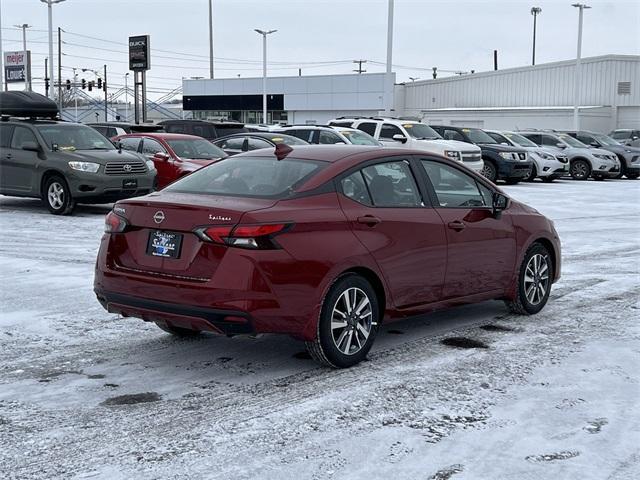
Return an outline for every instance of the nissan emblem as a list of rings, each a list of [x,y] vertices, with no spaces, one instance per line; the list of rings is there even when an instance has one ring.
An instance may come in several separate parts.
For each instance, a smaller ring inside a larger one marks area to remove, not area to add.
[[[165,216],[164,212],[160,211],[158,211],[154,214],[153,218],[155,222],[155,223],[159,224],[163,222],[165,218]]]

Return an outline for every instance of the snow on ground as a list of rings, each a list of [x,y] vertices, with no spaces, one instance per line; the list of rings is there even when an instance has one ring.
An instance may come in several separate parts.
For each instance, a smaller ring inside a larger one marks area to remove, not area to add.
[[[304,355],[304,345],[285,337],[174,339],[150,324],[105,313],[92,294],[93,265],[107,207],[80,207],[75,217],[53,217],[37,201],[0,197],[0,468],[3,478],[64,478],[377,479],[640,479],[640,181],[523,183],[505,190],[554,219],[563,242],[563,278],[554,287],[549,304],[539,315],[525,318],[510,315],[501,302],[485,302],[386,326],[379,335],[368,361],[350,370],[334,371],[318,367]],[[484,342],[488,348],[462,349],[445,346],[440,340],[456,336]]]

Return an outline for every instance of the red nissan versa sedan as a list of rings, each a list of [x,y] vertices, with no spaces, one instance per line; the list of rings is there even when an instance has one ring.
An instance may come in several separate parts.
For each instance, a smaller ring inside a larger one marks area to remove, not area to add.
[[[142,318],[175,335],[195,335],[204,330],[230,335],[274,332],[287,334],[304,341],[315,360],[332,367],[348,367],[362,361],[371,347],[380,323],[450,306],[502,298],[514,313],[535,314],[548,302],[551,284],[560,278],[560,242],[552,222],[537,211],[506,196],[495,185],[456,162],[424,152],[390,148],[330,145],[290,147],[282,144],[275,148],[258,150],[223,159],[147,196],[117,202],[108,216],[97,262],[94,288],[99,301],[110,312]]]
[[[157,171],[157,188],[163,188],[175,180],[211,163],[227,156],[225,152],[207,140],[193,135],[165,133],[137,133],[117,136],[110,139],[123,149],[137,152],[145,155],[148,159],[153,161]]]

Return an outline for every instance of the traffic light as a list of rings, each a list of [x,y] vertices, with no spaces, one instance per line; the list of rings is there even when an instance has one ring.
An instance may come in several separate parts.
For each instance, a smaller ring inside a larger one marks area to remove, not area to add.
[[[83,79],[81,79],[81,88],[84,90],[86,87],[86,81],[83,77]]]
[[[48,77],[45,77],[45,88],[48,93],[49,87],[50,89],[49,79]]]
[[[68,78],[66,81],[66,90],[70,90],[71,88],[71,82]]]
[[[97,83],[97,87],[98,89],[102,89],[102,79],[100,78],[98,78]]]
[[[105,91],[106,93],[107,89],[107,84],[105,80],[103,83],[103,91]]]
[[[94,82],[92,81],[90,81],[88,85],[88,90],[91,92],[93,88]]]

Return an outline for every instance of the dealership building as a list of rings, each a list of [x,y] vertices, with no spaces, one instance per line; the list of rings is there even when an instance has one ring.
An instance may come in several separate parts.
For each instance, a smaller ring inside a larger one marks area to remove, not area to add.
[[[398,84],[394,88],[394,116],[416,117],[428,123],[502,129],[533,128],[572,128],[573,118],[575,60],[543,64]],[[382,73],[366,74],[280,77],[269,78],[267,82],[269,122],[322,124],[335,117],[356,115],[365,116],[379,115],[383,112],[386,75]],[[614,129],[640,126],[640,56],[624,55],[606,55],[582,59],[580,80],[580,116],[582,128],[598,131],[608,131]],[[234,78],[183,80],[183,108],[195,118],[232,118],[249,124],[261,121],[262,97],[262,78]]]

